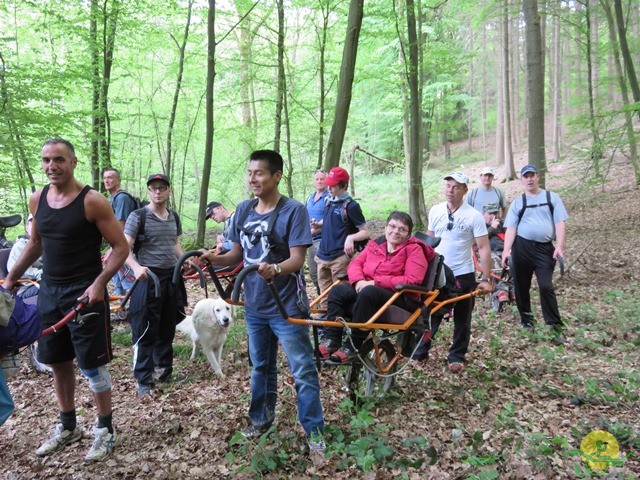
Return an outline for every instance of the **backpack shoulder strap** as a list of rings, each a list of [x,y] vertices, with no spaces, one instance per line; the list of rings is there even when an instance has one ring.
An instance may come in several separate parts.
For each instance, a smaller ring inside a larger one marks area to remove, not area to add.
[[[147,208],[143,207],[133,211],[138,213],[139,217],[139,221],[138,230],[132,251],[136,256],[141,247],[141,244],[145,237],[144,233],[145,229],[146,219],[146,209]]]
[[[474,206],[475,199],[477,195],[478,190],[479,189],[475,188],[470,193],[467,199],[467,203],[472,206]]]
[[[236,225],[238,229],[242,229],[244,228],[244,224],[249,214],[251,209],[252,209],[256,206],[258,202],[257,198],[251,200],[240,216],[238,216]]]
[[[288,197],[282,195],[279,200],[276,206],[269,217],[267,229],[264,235],[271,236],[276,221],[280,211],[288,199]]]
[[[527,203],[526,194],[523,193],[521,196],[522,200],[522,206],[518,214],[518,222],[519,224],[521,220],[527,207]]]
[[[546,191],[546,197],[548,206],[551,214],[551,219],[553,224],[554,207],[551,200],[551,192],[547,190]]]
[[[498,203],[500,208],[502,208],[501,203],[502,203],[504,199],[503,192],[499,189],[495,187],[494,188],[495,192],[498,197]]]

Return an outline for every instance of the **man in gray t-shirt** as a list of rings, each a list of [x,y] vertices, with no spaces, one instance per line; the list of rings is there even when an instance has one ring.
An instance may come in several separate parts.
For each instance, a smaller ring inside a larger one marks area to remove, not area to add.
[[[565,225],[568,215],[561,199],[556,193],[544,190],[539,187],[540,177],[536,168],[532,164],[522,167],[520,180],[524,188],[525,193],[515,199],[511,205],[504,223],[506,229],[503,257],[503,268],[507,263],[507,257],[512,256],[512,275],[514,279],[516,302],[524,328],[533,328],[534,319],[531,307],[530,290],[533,273],[535,272],[539,287],[542,312],[546,324],[560,333],[555,339],[554,343],[564,343],[565,339],[560,332],[563,326],[552,281],[552,276],[556,260],[564,255]],[[555,238],[556,242],[555,248],[553,242]]]
[[[494,173],[492,167],[484,167],[480,174],[480,186],[470,191],[466,198],[466,202],[482,214],[484,210],[483,207],[488,204],[498,204],[499,208],[499,214],[498,218],[504,219],[507,209],[507,203],[503,191],[491,185],[494,179]]]
[[[176,261],[184,252],[178,240],[183,231],[177,213],[166,208],[171,192],[168,176],[157,174],[149,177],[147,182],[150,204],[142,209],[134,211],[127,220],[124,232],[130,247],[136,251],[131,252],[126,262],[141,283],[132,293],[130,307],[132,338],[134,349],[134,376],[137,382],[138,401],[146,401],[152,398],[151,391],[156,381],[168,381],[172,379],[173,350],[172,345],[175,334],[175,326],[184,316],[184,303],[186,296],[183,284],[177,287],[172,282],[172,273]],[[156,297],[153,284],[147,275],[150,270],[160,279],[160,295]]]

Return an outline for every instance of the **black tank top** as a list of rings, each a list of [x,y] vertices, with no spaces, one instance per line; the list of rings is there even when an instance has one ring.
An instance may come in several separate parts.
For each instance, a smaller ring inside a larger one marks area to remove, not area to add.
[[[47,202],[48,184],[42,190],[35,218],[38,232],[42,238],[43,260],[43,278],[48,284],[67,285],[91,282],[102,272],[101,255],[101,246],[102,236],[95,224],[89,222],[86,218],[84,206],[84,198],[91,187],[87,185],[83,189],[71,203],[64,207],[57,209],[51,208]]]

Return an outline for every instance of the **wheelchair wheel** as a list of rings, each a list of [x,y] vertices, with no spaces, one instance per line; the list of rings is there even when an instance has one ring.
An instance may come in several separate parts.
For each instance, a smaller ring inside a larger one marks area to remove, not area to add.
[[[357,358],[352,364],[345,367],[345,379],[347,383],[347,388],[351,398],[356,403],[360,397],[369,398],[374,398],[381,397],[391,389],[395,380],[395,376],[381,376],[377,374],[378,368],[373,340],[369,338],[365,342],[361,348],[359,354],[364,361],[364,365]],[[381,364],[384,368],[395,357],[396,351],[391,341],[387,339],[383,339],[378,345],[381,357]],[[397,371],[397,364],[392,365],[394,366],[384,375],[391,375]]]

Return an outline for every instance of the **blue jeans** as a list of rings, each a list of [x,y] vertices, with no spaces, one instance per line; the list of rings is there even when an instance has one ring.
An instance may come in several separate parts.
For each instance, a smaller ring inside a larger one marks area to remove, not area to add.
[[[123,266],[117,271],[112,280],[114,287],[114,291],[115,295],[125,295],[126,291],[130,289],[135,279],[133,272],[129,267]]]
[[[277,364],[278,340],[282,344],[289,363],[290,370],[294,377],[297,396],[298,418],[307,436],[324,433],[324,423],[318,375],[314,360],[313,351],[309,337],[308,327],[289,323],[280,316],[264,318],[246,314],[246,323],[249,341],[249,352],[252,364],[251,379],[251,401],[249,411],[250,422],[256,427],[261,429],[268,428],[274,421],[277,396]]]

